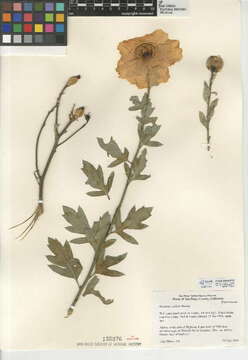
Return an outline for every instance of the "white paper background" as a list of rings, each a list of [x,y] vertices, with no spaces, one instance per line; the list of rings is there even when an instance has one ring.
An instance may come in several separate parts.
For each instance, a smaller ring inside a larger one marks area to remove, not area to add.
[[[15,139],[13,143],[19,156],[25,156],[25,162],[26,168],[24,172],[23,167],[23,163],[15,164],[15,175],[20,174],[25,174],[22,176],[18,175],[18,180],[19,186],[14,188],[15,193],[11,194],[15,200],[15,217],[18,218],[24,215],[23,211],[31,210],[34,202],[33,191],[23,193],[23,185],[28,189],[33,189],[35,184],[32,178],[28,179],[26,174],[32,173],[32,162],[33,158],[32,149],[32,142],[37,131],[37,127],[40,121],[40,113],[45,112],[49,103],[58,89],[58,84],[62,82],[65,76],[71,75],[72,71],[75,73],[82,71],[82,63],[86,78],[85,82],[87,89],[94,89],[99,92],[92,100],[91,91],[87,91],[87,104],[94,113],[96,118],[99,119],[99,114],[104,114],[106,119],[105,103],[101,101],[102,88],[98,91],[98,84],[105,82],[104,91],[104,95],[109,99],[112,94],[112,102],[108,106],[108,116],[111,120],[111,133],[122,140],[122,144],[126,144],[129,138],[126,122],[132,117],[127,113],[128,99],[129,95],[136,93],[135,89],[123,81],[118,80],[113,70],[118,57],[117,51],[110,52],[108,60],[102,66],[103,56],[96,56],[96,49],[93,50],[94,57],[88,58],[89,54],[81,48],[82,44],[88,49],[98,41],[98,51],[105,54],[106,46],[113,49],[115,43],[123,39],[138,35],[137,30],[141,34],[149,32],[162,26],[169,32],[171,38],[175,38],[180,39],[183,48],[190,49],[190,45],[195,48],[193,31],[186,30],[190,32],[185,34],[183,27],[184,25],[188,30],[189,24],[185,24],[186,18],[180,26],[176,25],[175,20],[165,21],[156,19],[156,25],[154,25],[154,19],[145,20],[139,19],[125,19],[129,23],[128,27],[125,23],[125,30],[120,26],[124,21],[124,19],[118,19],[118,32],[112,33],[113,25],[106,23],[106,19],[98,19],[99,23],[97,27],[91,24],[89,19],[85,19],[82,32],[82,24],[78,25],[80,20],[75,21],[71,27],[71,34],[78,29],[81,36],[77,39],[73,37],[72,45],[69,49],[68,55],[72,61],[65,59],[43,59],[40,61],[35,60],[35,66],[29,66],[34,63],[34,59],[27,58],[21,62],[10,59],[2,65],[7,75],[16,85],[16,92],[26,89],[26,85],[32,84],[32,88],[37,91],[48,88],[46,92],[35,103],[33,98],[31,102],[23,103],[23,97],[16,98],[15,107],[11,107],[11,119],[13,113],[17,114],[24,121],[27,113],[31,114],[31,118],[38,114],[33,123],[28,119],[30,135],[30,142],[23,141],[23,136],[20,136],[21,131],[25,131],[26,126],[21,121],[13,132]],[[68,284],[67,290],[65,281],[58,278],[53,277],[46,267],[45,262],[41,264],[40,258],[41,250],[47,255],[45,236],[41,234],[41,228],[47,229],[47,222],[50,222],[50,228],[54,228],[56,223],[56,228],[51,231],[53,234],[60,235],[61,240],[68,238],[68,234],[63,229],[64,223],[61,218],[59,225],[58,207],[58,203],[54,204],[52,200],[57,197],[59,193],[64,195],[63,203],[68,205],[77,206],[83,198],[85,190],[79,169],[76,177],[74,172],[83,157],[79,152],[81,148],[92,144],[91,138],[84,138],[84,145],[81,141],[83,134],[69,144],[66,152],[65,146],[61,151],[54,163],[53,169],[54,175],[51,173],[49,180],[49,189],[53,188],[53,193],[50,195],[49,210],[47,210],[46,219],[42,219],[35,233],[36,237],[33,234],[31,239],[15,246],[11,249],[11,253],[19,263],[13,265],[13,260],[9,265],[10,273],[13,281],[10,294],[9,295],[12,300],[11,307],[12,317],[16,320],[10,322],[9,332],[3,334],[16,343],[22,346],[24,342],[28,342],[27,334],[37,335],[37,330],[40,330],[42,334],[47,336],[46,343],[49,346],[62,346],[48,336],[53,331],[51,317],[56,318],[56,322],[55,327],[60,329],[65,320],[61,318],[61,314],[64,310],[67,297],[70,303],[73,287]],[[232,84],[235,84],[233,90],[237,97],[239,95],[236,91],[239,87],[239,80],[235,74],[238,74],[238,58],[239,54],[238,43],[233,36],[233,29],[230,25],[230,19],[226,19],[225,23],[221,22],[221,29],[218,20],[218,10],[215,14],[211,13],[211,21],[216,21],[216,32],[218,27],[219,39],[217,36],[210,41],[208,33],[209,26],[202,24],[198,28],[197,38],[204,40],[204,46],[199,46],[195,52],[188,50],[188,60],[180,63],[171,68],[172,80],[162,88],[160,87],[154,91],[154,101],[161,120],[164,114],[166,117],[166,125],[161,132],[162,138],[166,138],[166,147],[163,148],[166,164],[171,163],[165,178],[168,185],[173,183],[181,192],[181,182],[177,180],[175,174],[178,169],[180,163],[180,172],[185,174],[186,191],[182,194],[180,212],[185,208],[185,203],[190,200],[190,204],[193,218],[197,214],[198,224],[202,217],[196,210],[200,208],[204,211],[202,204],[206,199],[201,192],[198,193],[196,188],[192,185],[193,175],[189,173],[197,167],[199,163],[185,163],[192,151],[196,154],[196,158],[202,161],[204,155],[206,165],[210,162],[208,156],[199,145],[199,140],[203,138],[204,134],[203,129],[199,126],[197,116],[194,124],[193,122],[182,130],[178,122],[175,124],[175,119],[178,112],[178,106],[170,106],[174,103],[179,87],[180,89],[180,98],[185,99],[186,95],[189,97],[187,103],[191,101],[195,104],[196,108],[194,110],[190,105],[185,111],[185,118],[189,119],[189,113],[196,113],[202,102],[200,94],[202,85],[202,76],[207,75],[202,70],[205,58],[209,55],[209,45],[213,53],[217,51],[222,54],[226,60],[225,67],[225,72],[233,75]],[[140,297],[143,291],[146,295],[146,289],[147,279],[151,279],[154,287],[158,287],[164,286],[172,288],[174,284],[192,287],[192,283],[185,281],[186,278],[193,279],[197,276],[205,276],[204,268],[208,276],[222,276],[224,271],[227,276],[239,276],[241,270],[240,263],[240,251],[242,251],[241,224],[238,219],[236,231],[234,226],[230,226],[229,237],[230,243],[225,241],[225,252],[221,258],[216,259],[216,262],[212,262],[210,272],[209,269],[205,247],[199,251],[204,252],[204,257],[199,258],[199,254],[189,254],[187,244],[188,236],[185,243],[178,244],[172,241],[166,232],[167,230],[165,225],[165,232],[158,243],[162,244],[164,236],[169,243],[166,243],[172,253],[178,255],[173,259],[166,255],[166,261],[161,266],[161,258],[163,261],[164,256],[159,249],[153,255],[157,260],[156,268],[152,270],[155,272],[150,274],[144,265],[145,272],[144,276],[145,282],[139,284],[140,278],[140,274],[137,273],[136,278],[127,274],[124,280],[126,288],[131,288],[135,298]],[[232,135],[233,142],[229,141],[232,139],[223,136],[223,123],[218,124],[216,120],[214,132],[215,136],[214,148],[222,167],[219,169],[220,181],[224,175],[223,170],[230,176],[230,167],[238,158],[238,168],[240,168],[240,150],[235,147],[236,141],[239,137],[241,128],[236,125],[228,129],[228,133]],[[149,257],[144,259],[146,265],[150,255],[150,248],[146,249],[147,241],[154,232],[154,228],[158,228],[160,220],[155,213],[152,219],[153,229],[151,227],[136,235],[142,238],[142,245],[143,249],[142,254],[140,247],[136,249],[130,248],[129,252],[128,267],[126,267],[131,273],[133,268],[134,270],[136,258],[144,255]],[[153,175],[149,189],[146,194],[147,201],[150,200],[155,209],[159,209],[161,202],[156,203],[155,199],[159,196],[154,196],[160,180],[155,175],[160,167],[156,161],[157,153],[161,150],[151,151],[149,159],[151,164],[156,164],[150,169]],[[167,201],[165,208],[168,212],[162,222],[172,227],[176,220],[169,216],[175,210],[174,199],[169,197],[170,193],[169,188],[165,190],[164,195]],[[173,277],[157,280],[152,276],[158,274],[161,267],[166,272],[165,265],[170,271],[172,267],[181,264],[180,254],[183,254],[185,269],[177,266],[177,271]],[[185,232],[190,233],[190,241],[197,241],[198,234],[194,234],[187,226],[187,221],[173,227],[173,231],[176,230],[175,238],[180,238]],[[225,177],[230,180],[216,189],[216,190],[221,191],[220,198],[227,193],[228,186],[235,186],[235,182],[240,185],[240,173],[234,174],[232,179]],[[186,80],[188,76],[185,69],[188,66],[190,73],[199,66],[199,58],[202,62],[202,67],[198,78],[192,77],[190,85],[195,92],[191,99],[191,93]],[[221,94],[223,94],[223,98],[228,95],[228,85],[231,80],[220,76],[216,85]],[[73,194],[66,190],[66,184],[64,183],[58,185],[57,181],[58,179],[58,171],[66,175],[66,183],[71,184],[76,184],[78,190]],[[131,306],[126,304],[126,298],[122,299],[123,296],[118,288],[115,296],[119,301],[123,301],[123,305],[119,305],[113,318],[116,319],[113,323],[119,320],[119,311],[120,307],[126,308]],[[230,214],[227,210],[231,220],[233,214],[240,219],[241,214],[240,203],[242,195],[240,191],[239,200],[235,203],[236,208],[230,209]],[[109,133],[106,122],[101,122],[98,120],[97,128],[100,136],[106,137]],[[74,98],[69,94],[70,101],[73,101],[75,97],[79,99],[79,86],[84,92],[83,83],[73,90]],[[101,309],[99,315],[101,317],[103,324],[107,321],[109,310]],[[136,186],[136,189],[129,193],[130,199],[136,197],[137,202],[142,200]],[[111,290],[111,296],[115,288],[111,278],[104,290],[107,292]],[[216,250],[216,243],[211,235],[213,241],[207,244],[208,251]],[[228,37],[228,31],[232,33],[227,42],[220,45],[220,39],[223,34]],[[32,288],[27,303],[27,297],[24,295],[28,288],[30,292],[30,282],[36,284],[38,280],[38,285]],[[35,264],[35,271],[32,271],[31,278],[25,279],[28,268]],[[211,172],[218,172],[217,156],[215,155]],[[201,186],[207,186],[203,179],[209,177],[209,171],[201,174]],[[141,325],[142,332],[144,331],[143,322],[136,318],[134,325],[136,329]],[[55,297],[61,299],[61,294],[64,302],[58,301],[58,308],[55,309],[52,305]],[[30,306],[30,299],[32,303],[32,313],[30,317],[31,321],[27,322],[28,313],[27,306]],[[44,338],[36,340],[34,347],[44,346]],[[47,296],[47,288],[49,288],[49,303],[44,304],[40,299]],[[232,258],[232,267],[226,269],[226,259]],[[8,161],[13,164],[13,155],[9,154],[11,158],[6,157],[5,167]],[[72,151],[78,154],[78,158],[72,160],[70,155]],[[23,258],[27,253],[29,261],[23,267]],[[5,122],[5,133],[14,128],[9,129],[10,124]],[[83,324],[83,320],[78,327],[74,328],[76,332],[80,331]],[[104,159],[103,158],[100,150],[96,150],[100,160]],[[239,238],[238,245],[233,243],[235,235]],[[228,149],[228,157],[219,149]],[[199,8],[202,12],[206,3],[204,1]],[[223,54],[223,49],[226,45],[230,50]],[[94,157],[90,158],[91,151],[86,158],[94,162]],[[64,339],[60,339],[64,347],[68,346]],[[120,122],[114,121],[117,113],[120,118]],[[12,183],[11,192],[16,182],[16,175]],[[229,13],[233,20],[235,13],[233,10]],[[165,95],[165,99],[161,103],[162,90]],[[232,100],[229,95],[228,100],[231,109],[232,104]],[[224,221],[220,228],[220,232],[223,227],[229,221]],[[23,72],[23,63],[29,71]],[[192,202],[192,193],[195,196],[196,203]],[[104,34],[100,42],[98,33]],[[228,4],[236,4],[236,1],[227,1]],[[92,298],[88,303],[89,309],[92,305]],[[113,37],[113,43],[109,45],[109,39]],[[75,48],[75,40],[81,46]],[[9,87],[12,99],[13,87]],[[21,200],[24,194],[24,208]],[[202,222],[203,230],[207,223]],[[70,176],[69,168],[74,170]],[[111,24],[117,20],[111,18]],[[216,210],[219,216],[221,208]],[[191,218],[189,213],[185,209],[185,213]],[[100,28],[101,24],[104,29],[104,33]],[[92,131],[95,132],[96,128],[92,126]],[[91,34],[90,38],[87,38],[86,34]],[[44,78],[44,70],[48,77]],[[149,309],[149,300],[148,298],[147,309]],[[192,267],[192,257],[195,262]],[[102,316],[105,311],[106,319]],[[87,198],[87,205],[91,202]],[[150,185],[144,184],[143,187],[147,187]],[[133,298],[130,303],[133,307]],[[43,327],[46,321],[47,328]],[[81,190],[83,197],[79,196]],[[189,270],[186,275],[185,268]],[[224,111],[220,107],[219,112]],[[210,219],[212,225],[214,219]],[[47,307],[50,303],[52,308]],[[125,250],[127,245],[123,244]],[[94,74],[91,72],[94,67]],[[230,150],[230,143],[233,144]],[[63,165],[66,164],[66,171]],[[49,285],[46,283],[49,278]],[[79,308],[83,309],[84,304]],[[113,308],[110,313],[113,315]],[[130,325],[131,321],[125,324]],[[228,63],[229,67],[230,71],[228,73]],[[30,95],[26,95],[28,100]],[[210,237],[206,235],[208,241]],[[146,307],[146,303],[141,305]],[[36,319],[32,314],[36,314]],[[143,188],[140,184],[139,189]],[[85,258],[85,252],[82,252]],[[79,309],[78,314],[82,311]],[[120,110],[120,102],[122,107]],[[69,146],[72,150],[68,150]],[[210,210],[214,209],[214,205]],[[226,210],[226,205],[223,210]],[[182,83],[185,84],[183,88]],[[40,282],[40,275],[42,279]],[[37,82],[35,76],[37,76]]]

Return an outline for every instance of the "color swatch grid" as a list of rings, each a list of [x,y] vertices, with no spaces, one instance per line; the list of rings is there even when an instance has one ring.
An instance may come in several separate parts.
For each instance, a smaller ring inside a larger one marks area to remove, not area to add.
[[[1,18],[0,21],[0,46],[23,46],[27,45],[46,46],[50,45],[54,46],[58,45],[63,46],[67,44],[67,0],[24,0],[20,1],[7,0],[9,1],[0,0],[0,4],[1,8],[0,13]]]

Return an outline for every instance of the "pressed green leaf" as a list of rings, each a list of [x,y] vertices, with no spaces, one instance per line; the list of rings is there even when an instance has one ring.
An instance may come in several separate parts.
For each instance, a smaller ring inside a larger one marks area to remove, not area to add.
[[[82,234],[86,234],[90,227],[86,216],[82,208],[78,207],[77,211],[69,207],[65,206],[63,206],[63,210],[64,212],[63,216],[67,222],[71,224],[71,226],[66,227],[67,230],[74,233]]]
[[[204,81],[203,94],[203,99],[204,99],[206,103],[208,103],[211,92],[209,87],[206,81]]]
[[[89,226],[86,233],[85,232],[85,237],[81,237],[73,239],[69,242],[76,244],[81,244],[90,243],[94,250],[96,250],[98,246],[99,242],[103,241],[108,231],[111,222],[111,218],[109,213],[107,212],[105,213],[104,213],[102,217],[100,217],[98,221],[95,221],[92,226],[92,227]]]
[[[100,291],[98,290],[92,290],[91,294],[92,293],[95,296],[99,298],[103,303],[103,304],[108,305],[112,303],[113,303],[114,300],[112,299],[107,299],[101,295]]]
[[[151,175],[147,175],[141,174],[143,175],[137,175],[135,178],[135,180],[145,180],[151,177]]]
[[[131,111],[135,111],[144,109],[148,101],[148,95],[149,94],[145,93],[144,94],[141,101],[139,100],[138,96],[132,96],[130,99],[130,100],[133,104],[133,106],[129,107],[130,112]]]
[[[145,169],[147,161],[146,157],[147,151],[146,149],[143,149],[140,155],[141,156],[137,156],[133,163],[132,171],[132,175],[131,179],[134,180],[139,180],[142,172]],[[147,178],[151,175],[143,175]],[[144,180],[144,178],[141,179]]]
[[[61,266],[51,265],[50,264],[48,265],[51,270],[57,273],[62,276],[73,278],[75,276],[71,276],[71,272],[67,269],[60,267]]]
[[[108,156],[110,155],[114,158],[119,158],[122,156],[122,152],[119,147],[115,140],[111,136],[109,143],[104,143],[103,139],[101,138],[97,138],[99,144],[101,148],[105,150],[107,152]]]
[[[89,162],[84,160],[83,162],[83,166],[82,170],[85,174],[87,177],[86,185],[87,184],[94,188],[99,190],[108,196],[108,192],[107,183],[105,186],[104,180],[104,176],[102,168],[100,165],[96,168],[90,163]],[[86,193],[90,196],[101,196],[104,194],[95,192],[88,192],[90,193]]]
[[[100,248],[100,250],[96,263],[95,272],[96,270],[96,268],[99,266],[101,266],[104,260],[106,249],[104,246]]]
[[[142,107],[143,109],[146,104],[147,104],[148,100],[148,94],[146,91],[143,95],[141,102]]]
[[[90,230],[87,235],[90,243],[92,246],[94,250],[96,250],[98,246],[99,242],[103,241],[107,233],[111,222],[111,218],[109,213],[107,212],[101,217],[100,217],[99,221],[95,221],[93,224],[92,228]]]
[[[133,104],[133,106],[129,107],[129,110],[132,111],[136,111],[141,109],[143,105],[141,104],[143,103],[139,100],[138,96],[132,96],[131,95],[130,100]]]
[[[104,185],[104,176],[103,171],[101,166],[99,165],[97,168],[97,173],[99,178],[102,184],[103,183]]]
[[[123,239],[132,244],[138,244],[138,242],[135,238],[128,234],[123,231],[121,231],[117,233],[123,238]]]
[[[152,147],[158,147],[164,145],[160,142],[156,141],[148,141],[146,145]]]
[[[125,253],[118,256],[110,256],[108,255],[104,257],[99,257],[97,261],[95,269],[96,273],[108,276],[121,276],[124,274],[116,270],[108,269],[112,266],[118,264],[126,258],[127,254],[128,253]],[[105,252],[101,253],[104,254],[104,253]]]
[[[120,158],[117,159],[110,163],[110,164],[107,166],[111,168],[112,167],[118,166],[120,164],[128,160],[129,153],[127,149],[125,148],[124,147],[124,151]]]
[[[139,123],[138,126],[138,133],[140,140],[142,139],[143,135],[143,127],[141,123]]]
[[[108,156],[110,155],[112,157],[116,159],[108,166],[110,167],[114,167],[122,163],[128,159],[129,152],[128,151],[125,147],[123,153],[120,148],[114,139],[111,136],[109,143],[104,143],[103,139],[101,138],[99,138],[97,139],[100,146],[101,147],[106,151]]]
[[[63,260],[64,258],[64,256],[62,256],[63,249],[63,245],[56,239],[50,238],[49,236],[48,241],[48,247],[54,254],[55,255],[58,257],[60,256]]]
[[[152,106],[152,104],[150,99],[147,99],[145,104],[144,105],[141,110],[141,115],[143,119],[144,117],[144,119],[148,117],[153,113],[154,109]]]
[[[103,191],[89,191],[91,192],[87,192],[86,194],[93,197],[100,196],[104,196],[107,194]]]
[[[88,283],[83,295],[84,296],[91,294],[99,298],[104,304],[108,305],[112,303],[113,301],[113,299],[107,299],[102,296],[99,290],[95,290],[95,288],[99,281],[99,278],[96,276],[94,276]]]
[[[134,171],[135,174],[139,174],[145,169],[147,161],[146,157],[147,151],[146,149],[143,149],[140,156],[136,158],[136,162],[135,160],[134,165],[133,167]]]
[[[208,122],[205,116],[205,114],[201,111],[199,111],[199,116],[200,122],[201,122],[203,126],[207,128],[208,126]]]
[[[218,104],[219,99],[217,98],[211,102],[209,108],[209,112],[208,114],[209,120],[213,117],[215,109]]]
[[[64,264],[64,256],[62,259],[58,256],[48,255],[46,257],[48,260],[50,262],[55,265],[56,265],[60,266]]]
[[[104,265],[105,267],[109,267],[115,265],[119,263],[125,259],[127,255],[127,253],[123,253],[125,254],[122,254],[118,256],[111,256],[107,255],[104,260]]]
[[[104,184],[103,182],[101,169],[100,165],[97,169],[89,162],[84,160],[83,162],[83,166],[82,171],[84,172],[88,179],[87,178],[86,184],[88,184],[94,188],[102,190],[103,187],[104,189]]]
[[[126,148],[125,151],[121,158],[115,160],[108,165],[108,167],[111,167],[109,168],[117,166],[125,161],[129,160],[128,159],[128,156],[129,154]]]
[[[110,163],[110,164],[107,166],[111,168],[112,167],[118,166],[119,164],[123,163],[123,159],[119,158],[121,159],[117,159]]]
[[[77,244],[82,244],[89,243],[89,239],[86,237],[82,238],[84,237],[78,237],[80,238],[76,238],[69,241],[72,243]]]
[[[111,217],[109,213],[110,212],[105,212],[103,216],[101,218],[100,216],[99,225],[99,236],[101,237],[105,237],[106,234],[108,229],[111,222]]]
[[[74,263],[73,273],[69,268],[66,268],[55,265],[48,265],[50,269],[60,275],[65,277],[77,279],[79,275],[79,273],[77,276],[77,272],[79,268],[80,268],[80,273],[82,269],[79,266],[79,263]]]
[[[111,221],[111,217],[109,213],[110,212],[105,212],[103,216],[99,218],[99,225],[98,230],[96,235],[96,239],[99,239],[100,242],[106,235],[110,225]]]
[[[153,108],[152,105],[150,98],[148,98],[148,94],[146,93],[145,93],[142,99],[142,101],[140,105],[141,115],[136,117],[139,122],[143,125],[145,125],[149,123],[155,124],[157,117],[151,117],[152,114],[154,110],[154,106]]]
[[[94,276],[88,283],[83,295],[84,296],[91,293],[91,292],[99,282],[99,278],[96,276]]]
[[[138,244],[138,243],[135,238],[123,231],[126,229],[143,229],[147,227],[149,225],[142,223],[151,216],[152,208],[153,207],[140,207],[142,208],[136,210],[136,206],[133,206],[129,212],[125,221],[121,220],[120,210],[118,213],[118,217],[114,218],[115,232],[125,240],[133,244]]]
[[[154,106],[153,108],[152,105],[150,98],[148,97],[148,93],[145,93],[141,101],[139,99],[137,96],[132,96],[129,100],[133,102],[133,106],[130,107],[129,110],[134,111],[140,110],[141,112],[140,116],[135,117],[139,121],[139,125],[143,126],[150,123],[155,124],[156,120],[157,122],[157,117],[151,117],[152,114],[154,110]]]
[[[143,224],[143,222],[151,216],[151,213],[153,208],[151,207],[144,207],[144,206],[136,210],[136,208],[134,205],[129,212],[127,217],[123,224],[122,223],[123,228],[134,229],[142,229],[148,226],[149,225]]]
[[[154,124],[156,122],[158,118],[156,117],[152,117],[146,116],[144,117],[136,116],[136,118],[141,124],[145,125],[149,123],[153,123]]]
[[[139,96],[132,96],[131,95],[130,100],[133,104],[133,106],[130,106],[129,109],[131,111],[136,111],[140,109],[141,103],[138,97]]]
[[[94,250],[96,250],[97,246],[96,235],[99,229],[99,221],[95,221],[90,229],[87,234],[86,237],[89,243],[90,243]]]
[[[114,219],[113,217],[113,222],[116,226],[116,228],[122,227],[121,226],[121,212],[119,208],[118,211],[116,213]]]
[[[125,274],[121,272],[116,270],[109,269],[105,269],[100,273],[103,275],[113,277],[119,277],[124,275]]]
[[[68,241],[65,241],[64,247],[64,251],[67,256],[68,259],[73,259],[73,253],[70,245]]]
[[[112,246],[116,241],[116,239],[109,239],[104,242],[104,247],[106,248]]]
[[[154,124],[152,125],[147,126],[142,130],[140,127],[139,133],[140,139],[144,145],[148,145],[146,144],[157,134],[161,127],[161,125],[158,125]]]
[[[130,167],[129,166],[125,161],[124,166],[125,173],[127,177],[128,179],[130,172]]]
[[[115,173],[113,172],[112,171],[108,178],[107,185],[107,189],[109,193],[112,187],[113,182]]]
[[[152,209],[154,208],[150,207],[147,207],[143,206],[137,210],[135,206],[133,206],[129,212],[124,222],[121,219],[120,211],[117,213],[118,217],[114,218],[114,222],[117,234],[121,235],[119,234],[124,231],[122,230],[129,229],[143,229],[147,227],[149,225],[143,224],[143,221],[147,220],[151,215]]]
[[[48,246],[55,256],[47,255],[47,259],[53,263],[48,265],[51,270],[57,273],[62,276],[73,278],[77,280],[82,270],[82,266],[79,259],[73,257],[72,249],[68,241],[65,242],[64,246],[56,239],[48,238]]]

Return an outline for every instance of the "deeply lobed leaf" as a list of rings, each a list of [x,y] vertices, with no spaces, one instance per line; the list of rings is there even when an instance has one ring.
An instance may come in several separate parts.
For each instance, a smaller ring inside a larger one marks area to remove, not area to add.
[[[100,190],[98,191],[91,191],[87,193],[90,196],[101,196],[105,195],[108,196],[110,189],[111,189],[114,177],[114,173],[112,172],[109,177],[106,184],[105,184],[104,180],[104,176],[102,168],[100,165],[96,168],[89,162],[84,160],[83,162],[83,166],[82,170],[87,177],[87,179],[86,184],[87,184],[94,188]]]
[[[133,164],[131,180],[144,180],[149,178],[151,176],[149,175],[141,174],[144,169],[145,169],[147,162],[146,156],[147,152],[147,150],[145,149],[143,149],[140,155],[135,160]],[[127,172],[125,168],[126,173],[127,175]],[[130,169],[129,170],[130,172]]]
[[[101,294],[99,290],[95,290],[95,288],[99,281],[99,278],[96,276],[94,276],[88,283],[83,295],[84,296],[91,294],[92,294],[100,299],[104,304],[108,305],[112,303],[113,301],[113,299],[105,299]]]
[[[62,276],[66,277],[73,278],[77,281],[78,278],[83,268],[79,259],[73,257],[73,253],[70,245],[68,241],[66,241],[63,246],[57,239],[48,238],[48,248],[52,251],[54,255],[47,255],[47,259],[52,263],[48,265],[51,270]]]
[[[82,234],[86,234],[88,231],[90,227],[86,216],[83,210],[80,206],[78,207],[77,211],[69,207],[65,206],[63,206],[63,210],[64,212],[63,216],[67,222],[71,224],[71,226],[66,227],[67,230],[74,233]]]
[[[101,148],[106,151],[108,156],[110,155],[111,156],[114,158],[119,158],[122,156],[122,152],[120,149],[120,148],[116,142],[113,138],[114,137],[111,137],[109,143],[104,143],[104,142],[102,138],[97,138],[98,143]]]
[[[123,273],[116,270],[110,269],[108,268],[114,265],[118,264],[126,258],[127,254],[127,253],[122,254],[118,256],[108,256],[110,255],[104,256],[105,251],[103,251],[101,256],[98,258],[95,269],[96,273],[101,274],[107,276],[112,276],[117,277],[115,276],[120,276],[124,275]]]
[[[129,212],[127,217],[123,224],[124,229],[125,228],[132,229],[142,229],[148,226],[149,225],[143,224],[143,222],[151,216],[151,213],[153,208],[151,207],[144,207],[144,206],[136,210],[136,208],[134,205]]]
[[[110,163],[109,167],[114,167],[128,160],[129,153],[127,149],[125,147],[123,153],[120,148],[114,139],[111,136],[109,143],[105,143],[102,138],[97,138],[100,147],[106,151],[108,156],[110,155],[112,157],[117,159]]]
[[[125,220],[123,222],[121,219],[121,215],[119,210],[114,220],[115,228],[115,232],[119,235],[125,240],[133,244],[138,244],[138,243],[135,238],[134,238],[123,230],[130,229],[143,229],[147,227],[149,225],[142,223],[151,216],[152,208],[153,207],[142,207],[136,210],[136,206],[133,206],[129,212]]]

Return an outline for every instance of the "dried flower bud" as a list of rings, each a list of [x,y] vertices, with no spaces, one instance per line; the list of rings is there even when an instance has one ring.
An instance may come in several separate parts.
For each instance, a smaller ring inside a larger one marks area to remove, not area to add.
[[[73,76],[69,78],[66,84],[67,87],[71,86],[77,83],[77,81],[82,77],[79,75],[75,76]]]
[[[80,107],[78,108],[74,111],[73,116],[75,120],[83,116],[84,114],[85,107]]]
[[[218,72],[222,70],[224,63],[223,59],[219,56],[211,56],[207,59],[206,66],[211,72]]]
[[[85,113],[85,118],[87,122],[90,120],[91,116],[90,112],[89,114],[88,112],[86,115]]]

